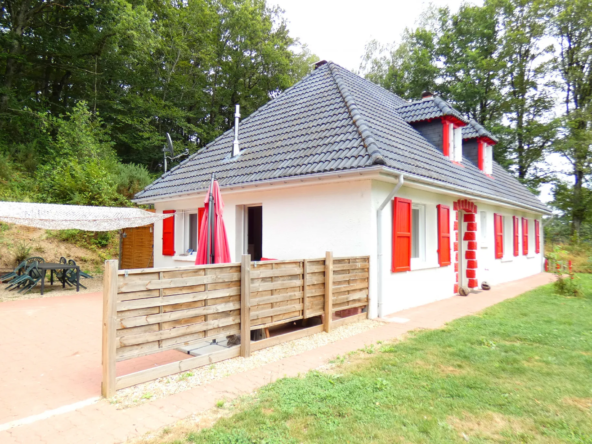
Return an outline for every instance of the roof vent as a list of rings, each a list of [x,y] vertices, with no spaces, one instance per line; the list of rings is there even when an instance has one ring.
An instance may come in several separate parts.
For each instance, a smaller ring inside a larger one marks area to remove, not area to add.
[[[236,105],[235,120],[235,135],[233,147],[233,156],[236,156],[240,154],[239,139],[238,141],[239,129],[240,109],[240,105],[238,104]]]
[[[421,99],[424,100],[429,99],[433,97],[433,93],[429,91],[424,91],[421,95]]]
[[[326,60],[322,60],[314,63],[314,68],[315,70],[322,66],[326,64],[327,62]]]

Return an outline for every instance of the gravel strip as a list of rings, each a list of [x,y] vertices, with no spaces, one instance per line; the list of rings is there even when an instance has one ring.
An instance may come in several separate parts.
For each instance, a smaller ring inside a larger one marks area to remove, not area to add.
[[[111,404],[116,404],[121,409],[136,406],[141,403],[150,401],[193,388],[215,380],[221,379],[230,375],[246,371],[295,355],[344,339],[383,325],[380,321],[364,320],[359,322],[343,326],[335,329],[329,333],[324,332],[281,344],[252,353],[249,358],[239,357],[219,362],[210,366],[202,367],[180,374],[174,375],[118,391],[115,397],[110,400]]]

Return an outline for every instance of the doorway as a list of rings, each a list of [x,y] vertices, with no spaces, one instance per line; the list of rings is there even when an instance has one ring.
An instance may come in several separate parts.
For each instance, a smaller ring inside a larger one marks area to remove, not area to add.
[[[251,255],[251,260],[256,261],[260,261],[263,256],[262,251],[262,206],[249,206],[245,209],[247,210],[246,225],[246,241],[247,253]]]

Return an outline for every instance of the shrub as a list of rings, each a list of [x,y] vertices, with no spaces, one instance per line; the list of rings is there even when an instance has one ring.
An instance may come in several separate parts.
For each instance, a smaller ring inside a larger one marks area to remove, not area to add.
[[[148,171],[144,166],[132,164],[118,164],[114,177],[116,185],[117,192],[127,198],[131,199],[153,181],[153,179]]]
[[[15,246],[13,254],[14,254],[14,260],[17,265],[24,260],[31,256],[32,246],[25,241],[19,241]]]
[[[557,294],[564,296],[579,297],[583,295],[579,279],[574,273],[573,269],[568,266],[569,256],[567,252],[557,247],[555,247],[552,253],[548,254],[549,265],[550,269],[554,274],[556,279],[554,283],[554,287]]]

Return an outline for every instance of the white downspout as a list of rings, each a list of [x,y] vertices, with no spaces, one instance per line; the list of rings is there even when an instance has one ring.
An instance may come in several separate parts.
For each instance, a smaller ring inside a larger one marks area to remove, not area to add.
[[[395,196],[404,183],[404,175],[400,174],[398,178],[397,184],[380,206],[378,207],[376,216],[377,218],[377,264],[378,268],[377,287],[378,317],[383,317],[383,300],[382,287],[383,281],[382,274],[383,263],[382,258],[383,254],[382,241],[382,211],[386,206]]]

